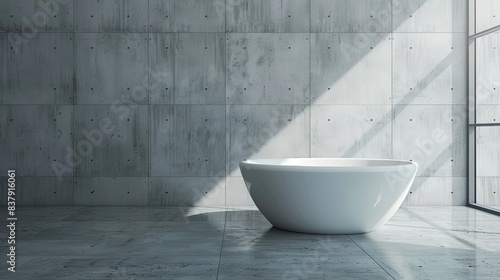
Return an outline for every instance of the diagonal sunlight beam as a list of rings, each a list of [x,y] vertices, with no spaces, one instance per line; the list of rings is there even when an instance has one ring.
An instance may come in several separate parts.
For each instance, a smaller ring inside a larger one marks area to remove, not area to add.
[[[394,104],[393,107],[398,106],[402,106],[406,107],[410,105],[410,102],[416,98],[422,91],[424,89],[431,84],[431,82],[443,72],[450,66],[452,65],[452,53],[450,52],[439,64],[434,67],[432,71],[427,74],[418,84],[413,87],[416,90],[409,91],[406,93],[404,98],[398,104]],[[365,136],[362,140],[363,144],[369,141],[376,135],[392,120],[396,118],[402,111],[395,112],[393,117],[393,109],[384,115],[381,122],[374,126],[367,132],[366,131]],[[352,145],[341,157],[351,157],[355,154],[356,150],[356,146]]]
[[[494,252],[496,250],[491,250],[487,248],[484,248],[478,247],[478,245],[467,240],[463,238],[457,236],[451,232],[452,230],[447,229],[443,227],[438,224],[431,221],[430,220],[423,217],[410,210],[405,208],[406,209],[402,209],[402,211],[406,212],[411,216],[412,216],[420,220],[425,223],[429,224],[433,229],[437,229],[441,232],[456,240],[472,250],[477,250],[490,251]]]
[[[305,118],[310,119],[310,115],[309,111],[305,109],[297,115],[286,126],[280,127],[276,133],[267,137],[262,145],[255,147],[254,152],[248,158],[263,156],[268,157],[276,152],[273,147],[279,147],[285,143],[295,140],[285,137],[297,129],[297,119],[303,120]],[[411,101],[438,76],[445,71],[448,67],[452,65],[452,54],[450,53],[413,88],[418,89],[407,93],[403,99],[397,104],[392,104],[391,111],[383,115],[383,121],[392,120],[400,113],[393,113],[394,106],[403,105],[408,106]],[[367,132],[361,140],[363,144],[372,139],[386,126],[393,123],[388,121],[385,125],[383,122],[374,126]],[[352,65],[348,68],[344,74],[339,76],[332,84],[336,84],[336,82],[340,80],[362,60],[371,53],[369,47],[356,59],[352,59]],[[238,166],[230,166],[230,171],[226,172],[226,177],[239,176],[239,170]],[[352,157],[356,152],[356,145],[349,147],[342,157]],[[419,3],[412,7],[414,11],[419,10],[422,6],[426,4],[426,0]],[[393,24],[393,30],[397,29],[396,25],[399,26],[403,24],[403,22]],[[312,102],[310,105],[305,105],[310,111],[310,106],[316,102]],[[204,199],[202,196],[193,206],[197,206],[197,202]],[[207,195],[214,194],[213,189]],[[379,40],[375,45],[381,44]],[[220,185],[223,180],[215,185]],[[442,158],[443,152],[438,158]],[[228,161],[226,164],[230,164]]]

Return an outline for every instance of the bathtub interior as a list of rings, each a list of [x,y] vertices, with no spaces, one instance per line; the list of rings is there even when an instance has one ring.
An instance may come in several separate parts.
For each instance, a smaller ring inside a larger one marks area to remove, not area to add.
[[[242,162],[253,165],[282,166],[293,166],[302,167],[306,166],[311,167],[360,167],[383,166],[392,166],[411,165],[413,162],[401,160],[383,159],[349,158],[284,158],[280,159],[256,159],[246,160]]]

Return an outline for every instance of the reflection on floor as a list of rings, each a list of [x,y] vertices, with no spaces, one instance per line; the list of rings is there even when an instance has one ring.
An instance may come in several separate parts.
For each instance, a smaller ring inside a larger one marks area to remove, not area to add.
[[[463,279],[500,279],[500,217],[464,207],[403,207],[381,230],[369,234],[349,235],[313,235],[292,233],[273,228],[256,209],[231,208],[121,207],[23,207],[17,210],[18,216],[16,242],[16,273],[8,273],[5,264],[7,248],[7,234],[5,230],[0,231],[1,249],[3,257],[0,279],[232,279]],[[2,208],[2,218],[5,222],[6,209]]]

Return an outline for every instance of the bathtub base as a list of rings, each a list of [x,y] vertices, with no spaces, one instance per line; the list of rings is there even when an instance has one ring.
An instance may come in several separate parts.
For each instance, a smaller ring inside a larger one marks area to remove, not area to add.
[[[408,193],[417,171],[417,164],[408,161],[353,159],[291,159],[279,161],[247,162],[242,162],[240,166],[245,183],[252,198],[259,210],[274,227],[288,231],[316,234],[358,234],[377,230],[391,218],[401,205]]]

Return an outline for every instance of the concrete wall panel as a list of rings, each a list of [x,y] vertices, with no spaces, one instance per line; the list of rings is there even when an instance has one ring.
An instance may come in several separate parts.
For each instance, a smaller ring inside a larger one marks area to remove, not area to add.
[[[467,194],[466,189],[467,181],[465,177],[416,177],[414,182],[403,204],[407,206],[423,206],[438,205],[442,206],[449,205],[465,205],[467,200]]]
[[[241,176],[238,165],[243,159],[258,158],[264,158],[305,157],[309,157],[309,108],[305,106],[295,105],[233,105],[228,107],[227,112],[227,149],[226,156],[227,176]]]
[[[395,32],[467,32],[467,14],[468,0],[393,0],[393,27]],[[482,2],[483,0],[477,1]]]
[[[75,57],[75,104],[147,104],[148,100],[148,35],[136,33],[136,34],[84,33],[76,34]]]
[[[0,14],[0,32],[71,32],[73,29],[73,0],[59,1],[20,0],[3,0],[1,5]],[[28,35],[24,39],[32,37]]]
[[[73,116],[72,106],[63,105],[2,105],[0,108],[0,119],[2,123],[0,129],[0,170],[16,169],[19,176],[52,176],[56,175],[67,176],[73,176],[73,170],[71,166],[67,161],[67,156],[72,146],[73,132],[72,128]],[[55,170],[61,170],[59,175]]]
[[[226,4],[226,32],[309,32],[309,1],[297,0],[289,0],[285,1],[279,0],[228,0]]]
[[[309,103],[309,34],[299,33],[259,34],[254,33],[248,34],[234,33],[227,35],[227,47],[226,92],[228,104],[304,104]]]
[[[225,163],[225,144],[224,140],[225,130],[225,105],[182,105],[170,106],[157,105],[152,107],[150,125],[155,128],[151,135],[151,176],[223,176]]]
[[[394,34],[393,52],[394,74],[393,94],[395,104],[466,104],[467,98],[467,66],[466,54],[467,46],[465,33],[441,33],[437,34],[427,33],[420,34],[409,33],[405,34]]]
[[[225,177],[150,177],[149,194],[149,205],[182,206],[220,206],[226,204]]]
[[[194,0],[149,0],[149,28],[151,32],[224,32],[225,28],[225,0],[208,0],[204,1]]]
[[[75,179],[74,186],[74,204],[77,205],[148,205],[148,177],[79,177]]]
[[[412,160],[419,164],[419,169],[416,176],[466,176],[466,123],[462,113],[465,112],[465,106],[435,105],[397,105],[394,110],[394,157],[399,159]]]
[[[27,42],[16,44],[12,38],[16,38],[16,36],[24,36],[24,34],[12,33],[0,34],[0,43],[1,49],[0,58],[1,62],[0,83],[0,104],[73,104],[73,35],[69,33],[34,33],[34,36]]]
[[[148,7],[146,1],[128,0],[79,0],[74,3],[76,13],[74,17],[75,27],[75,31],[80,32],[148,32]]]
[[[392,130],[391,113],[391,105],[311,105],[311,157],[349,157],[388,158],[392,158],[392,145],[391,134]]]
[[[392,65],[391,60],[391,35],[386,33],[320,33],[311,35],[311,101],[315,104],[391,104]]]
[[[311,0],[311,28],[312,32],[391,32],[391,0],[359,0],[355,1],[347,0]]]
[[[148,106],[136,105],[131,106],[125,105],[110,106],[106,105],[77,105],[75,109],[75,139],[73,148],[77,157],[75,165],[76,176],[148,176],[149,168],[148,136],[149,132],[148,123]]]

